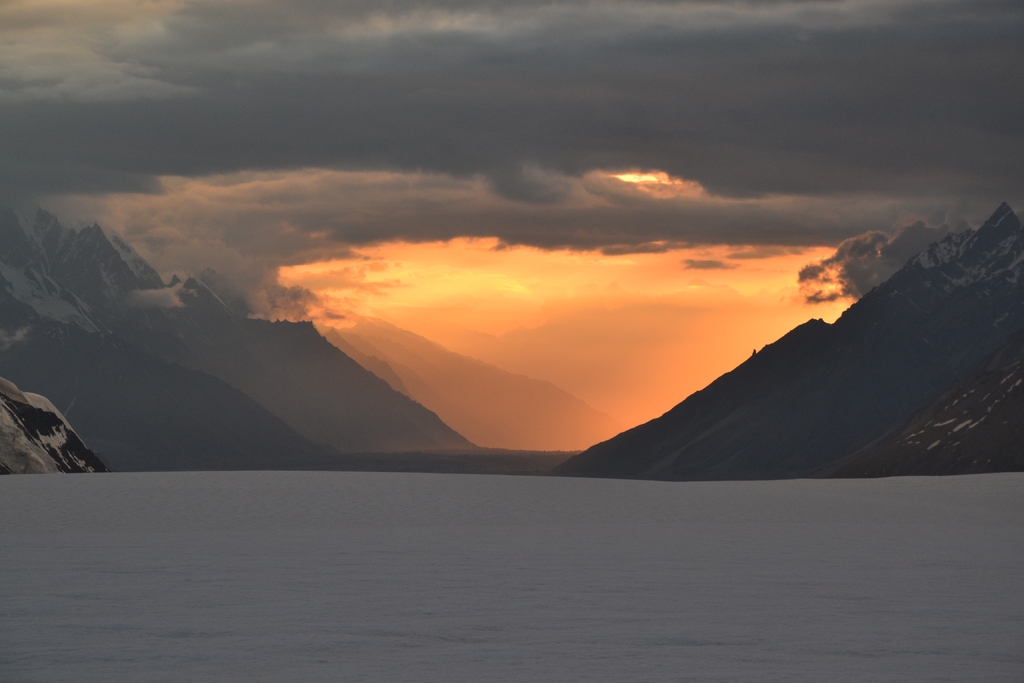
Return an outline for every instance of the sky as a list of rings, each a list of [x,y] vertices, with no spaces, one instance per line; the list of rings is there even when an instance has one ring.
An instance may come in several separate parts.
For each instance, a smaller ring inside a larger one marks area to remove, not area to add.
[[[375,1],[0,0],[0,203],[44,206],[71,224],[96,221],[123,234],[164,274],[214,270],[262,316],[343,325],[362,316],[378,316],[474,357],[559,384],[626,425],[654,417],[796,324],[816,316],[830,320],[934,238],[980,224],[1003,200],[1024,207],[1024,10],[1019,2],[894,0],[608,1],[401,0]]]
[[[793,275],[808,258],[828,256],[832,250],[788,248],[749,260],[750,251],[715,247],[617,255],[526,247],[499,247],[496,238],[460,238],[453,241],[371,247],[359,250],[359,260],[346,259],[283,268],[281,284],[306,287],[322,294],[320,304],[329,310],[351,311],[350,318],[365,316],[380,318],[433,339],[449,349],[528,376],[547,379],[577,395],[625,428],[652,419],[750,356],[752,352],[812,317],[835,318],[849,303],[841,300],[811,307],[799,297]]]

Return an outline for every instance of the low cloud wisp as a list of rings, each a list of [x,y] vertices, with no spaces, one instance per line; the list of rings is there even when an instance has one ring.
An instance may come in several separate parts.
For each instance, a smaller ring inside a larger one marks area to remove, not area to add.
[[[29,338],[31,332],[31,328],[27,326],[10,331],[0,328],[0,351],[6,351],[15,345],[25,341]]]
[[[184,306],[180,298],[181,284],[171,287],[160,289],[134,290],[128,294],[127,303],[131,307],[143,309],[162,308],[178,308]]]
[[[841,299],[858,299],[873,288],[886,280],[909,260],[932,243],[940,240],[951,231],[947,225],[929,226],[920,220],[912,224],[899,228],[892,234],[875,230],[844,240],[833,255],[804,267],[799,272],[798,279],[802,294],[808,303],[832,302]]]

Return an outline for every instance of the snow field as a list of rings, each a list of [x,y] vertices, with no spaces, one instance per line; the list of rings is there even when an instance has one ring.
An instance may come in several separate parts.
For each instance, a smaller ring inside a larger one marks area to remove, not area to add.
[[[1024,590],[1021,583],[1024,474],[872,480],[688,483],[451,475],[290,472],[238,472],[5,477],[0,480],[0,679],[7,681],[868,681],[1020,681],[1024,675]]]

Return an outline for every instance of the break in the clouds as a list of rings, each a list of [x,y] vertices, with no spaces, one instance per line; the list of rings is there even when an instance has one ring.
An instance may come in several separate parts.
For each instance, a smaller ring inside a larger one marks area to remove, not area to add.
[[[477,0],[326,3],[315,1],[204,2],[111,0],[83,3],[6,2],[0,10],[0,195],[16,199],[88,194],[168,192],[167,181],[306,169],[393,174],[408,181],[394,193],[402,212],[422,208],[422,221],[386,211],[339,220],[345,206],[320,200],[322,219],[312,220],[309,209],[246,240],[243,251],[270,242],[309,245],[316,235],[339,243],[391,239],[439,239],[486,233],[514,243],[620,249],[655,243],[832,243],[870,228],[889,228],[904,213],[941,217],[950,207],[978,220],[1001,200],[1019,198],[1023,184],[1024,128],[1024,10],[1015,2],[922,1],[722,2],[510,2]],[[579,205],[580,190],[596,172],[660,174],[723,204],[656,202],[657,196],[620,198],[593,212]],[[424,177],[449,191],[478,183],[485,198],[449,206],[421,192]],[[858,203],[880,224],[846,223],[821,207],[831,201],[841,208]],[[761,213],[757,201],[793,198],[788,210]]]

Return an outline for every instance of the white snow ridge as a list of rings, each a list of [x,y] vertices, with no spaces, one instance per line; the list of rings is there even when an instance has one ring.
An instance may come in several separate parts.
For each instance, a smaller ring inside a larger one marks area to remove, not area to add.
[[[37,394],[22,392],[10,381],[0,377],[0,474],[63,473],[108,471],[101,461],[85,446],[64,417],[48,399]]]

